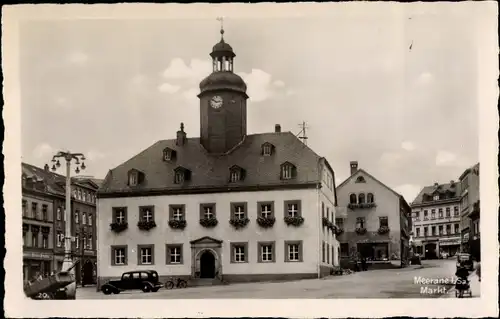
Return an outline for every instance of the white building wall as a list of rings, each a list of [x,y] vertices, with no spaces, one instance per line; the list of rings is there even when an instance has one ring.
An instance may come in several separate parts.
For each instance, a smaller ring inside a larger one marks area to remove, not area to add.
[[[109,198],[101,198],[98,202],[98,273],[99,277],[116,277],[127,271],[142,269],[156,269],[161,276],[191,275],[192,268],[190,241],[207,236],[223,241],[221,258],[223,274],[254,274],[317,273],[319,256],[318,244],[320,215],[317,214],[319,207],[317,189],[305,189],[303,190],[289,190],[258,192],[241,192],[206,194],[165,196]],[[284,201],[301,199],[301,213],[305,220],[300,227],[287,226],[284,221]],[[246,202],[250,223],[242,230],[235,230],[229,223],[232,202]],[[274,201],[274,206],[276,221],[272,228],[264,229],[257,225],[257,202]],[[199,223],[199,211],[201,203],[216,203],[216,213],[219,224],[213,229],[202,227]],[[168,224],[169,216],[169,205],[184,204],[187,226],[183,231],[171,229]],[[154,205],[156,227],[149,231],[138,230],[139,206]],[[113,207],[127,207],[128,229],[118,234],[110,230]],[[276,263],[258,263],[257,246],[258,241],[275,241]],[[287,262],[284,268],[285,251],[284,241],[302,240],[303,262]],[[248,263],[230,263],[230,242],[248,242]],[[166,265],[166,244],[183,244],[183,265]],[[111,266],[111,249],[112,245],[128,245],[128,261],[126,266]],[[137,245],[147,245],[154,244],[154,265],[138,265]]]

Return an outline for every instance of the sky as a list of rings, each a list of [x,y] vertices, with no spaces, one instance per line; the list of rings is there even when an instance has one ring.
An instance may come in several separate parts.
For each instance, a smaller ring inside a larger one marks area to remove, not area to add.
[[[272,18],[233,18],[226,16],[224,21],[225,39],[235,50],[235,70],[248,84],[248,133],[273,132],[275,124],[281,124],[282,130],[299,133],[302,121],[307,123],[308,145],[332,164],[338,185],[349,176],[349,161],[357,160],[359,166],[402,195],[411,203],[423,186],[456,180],[464,170],[478,161],[478,111],[477,80],[478,74],[477,17],[465,9],[424,11],[408,10],[401,11],[373,10],[369,14],[340,7],[334,19],[303,16]],[[211,72],[210,48],[220,40],[220,25],[215,16],[202,19],[113,20],[109,19],[27,20],[20,24],[19,55],[21,99],[22,161],[43,167],[57,151],[67,149],[87,155],[85,174],[104,179],[107,172],[159,140],[173,138],[183,121],[188,137],[199,137],[198,83]]]

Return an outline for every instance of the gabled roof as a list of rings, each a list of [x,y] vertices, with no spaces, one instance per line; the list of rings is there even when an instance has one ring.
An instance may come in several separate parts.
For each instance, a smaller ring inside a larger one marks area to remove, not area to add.
[[[398,193],[388,186],[380,181],[372,175],[362,169],[358,169],[357,171],[336,187],[339,189],[349,181],[355,179],[353,178],[360,174],[361,173],[373,180],[394,194],[404,202],[402,203],[407,205],[405,206],[409,206],[407,202],[402,195]]]
[[[177,146],[174,139],[159,141],[109,172],[102,186],[99,190],[99,194],[110,193],[132,193],[138,190],[144,191],[166,191],[184,189],[218,188],[229,186],[228,177],[228,169],[234,165],[244,168],[247,174],[245,180],[238,184],[245,186],[265,186],[276,185],[321,183],[321,176],[319,169],[319,156],[290,132],[279,132],[248,135],[238,147],[226,154],[210,154],[202,146],[199,138],[188,138],[183,146]],[[142,170],[146,177],[143,183],[132,190],[127,184],[127,171],[132,168]],[[174,184],[174,169],[180,166],[192,171],[189,184]],[[280,179],[280,165],[286,162],[293,163],[297,170],[296,178],[284,181]],[[261,153],[261,145],[267,142],[273,144],[276,150],[275,156],[265,158]],[[163,160],[162,153],[166,147],[176,151],[177,157],[175,162],[167,162]]]
[[[213,238],[209,236],[206,236],[190,241],[190,244],[195,244],[201,242],[210,242],[217,243],[219,244],[223,242],[222,240],[218,240]]]

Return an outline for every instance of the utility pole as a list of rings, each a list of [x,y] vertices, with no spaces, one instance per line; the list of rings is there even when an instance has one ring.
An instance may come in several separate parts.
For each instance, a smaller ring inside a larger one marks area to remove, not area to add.
[[[68,151],[59,151],[52,159],[53,165],[51,170],[56,171],[61,165],[59,158],[66,160],[66,187],[65,210],[65,227],[64,258],[62,268],[64,272],[69,270],[74,276],[75,272],[73,265],[73,261],[71,249],[71,242],[72,238],[71,233],[71,164],[74,159],[76,166],[75,173],[80,174],[80,167],[83,171],[86,167],[84,162],[85,156],[81,153],[72,153]],[[75,299],[76,293],[76,281],[66,287],[66,291],[67,299]]]
[[[307,145],[307,141],[308,139],[307,134],[307,130],[309,127],[307,126],[305,121],[303,121],[300,125],[299,123],[299,127],[301,127],[301,130],[297,135],[302,141],[305,145]]]

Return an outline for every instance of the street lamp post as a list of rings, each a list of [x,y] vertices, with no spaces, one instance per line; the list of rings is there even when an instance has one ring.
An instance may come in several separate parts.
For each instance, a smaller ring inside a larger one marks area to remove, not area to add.
[[[83,171],[86,168],[84,163],[85,157],[82,153],[72,153],[68,151],[59,151],[52,159],[53,165],[51,170],[56,171],[61,166],[60,159],[64,159],[66,162],[66,186],[65,209],[65,218],[64,255],[62,270],[67,270],[71,268],[73,264],[73,260],[71,250],[71,173],[71,164],[74,159],[76,166],[75,172],[78,174],[80,171],[80,167]],[[66,292],[68,299],[74,299],[76,295],[76,281],[65,288],[67,288]],[[73,275],[75,274],[74,268],[70,270]]]

